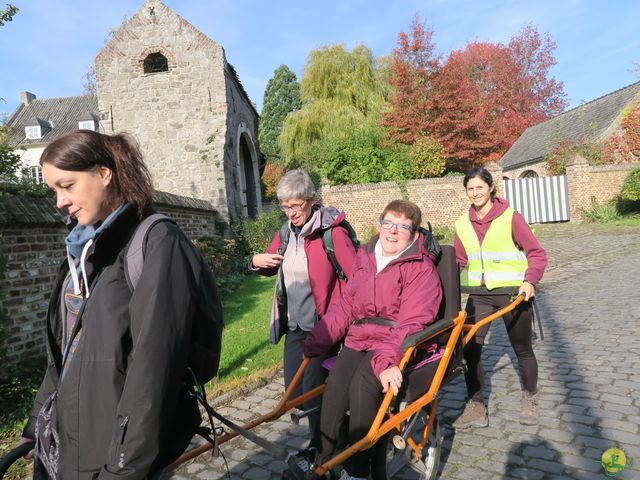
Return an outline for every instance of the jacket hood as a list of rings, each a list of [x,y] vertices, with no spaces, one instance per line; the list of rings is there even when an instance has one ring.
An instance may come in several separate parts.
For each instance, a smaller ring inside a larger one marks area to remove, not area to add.
[[[342,222],[346,218],[345,213],[332,206],[326,206],[318,205],[317,208],[321,211],[320,218],[320,229],[326,229],[337,225]]]
[[[476,213],[475,209],[471,206],[469,209],[469,218],[472,223],[474,222],[480,224],[490,223],[493,220],[502,214],[509,206],[509,202],[505,199],[496,196],[493,200],[493,205],[489,212],[482,219],[478,219]]]

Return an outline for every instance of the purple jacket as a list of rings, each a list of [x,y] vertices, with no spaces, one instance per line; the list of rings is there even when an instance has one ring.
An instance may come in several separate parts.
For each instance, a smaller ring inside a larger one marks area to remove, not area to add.
[[[309,279],[318,317],[322,318],[331,304],[337,302],[346,284],[338,278],[332,265],[325,252],[321,233],[319,231],[305,238],[304,246],[308,261]],[[318,206],[322,211],[322,224],[321,229],[332,227],[332,238],[334,246],[336,259],[349,279],[354,260],[356,255],[356,251],[347,231],[338,224],[345,219],[345,214],[330,206]],[[286,332],[287,316],[286,304],[278,303],[278,295],[282,294],[278,289],[277,281],[271,315],[270,338],[271,343],[277,343],[282,336]],[[265,253],[275,254],[281,246],[280,235],[278,230],[274,235],[270,245]],[[281,273],[279,267],[261,269],[251,268],[251,270],[261,275],[270,276]]]
[[[387,368],[398,365],[403,355],[401,344],[406,337],[422,329],[435,320],[442,297],[441,283],[432,257],[424,245],[424,238],[421,233],[419,238],[402,256],[388,264],[383,270],[377,273],[374,248],[379,236],[374,237],[369,244],[362,246],[358,252],[345,292],[337,303],[332,304],[327,313],[309,334],[305,342],[305,356],[316,356],[326,352],[346,334],[345,346],[360,351],[375,351],[371,361],[373,370],[377,377]],[[380,317],[397,322],[393,327],[369,323],[352,325],[353,321],[369,317]]]

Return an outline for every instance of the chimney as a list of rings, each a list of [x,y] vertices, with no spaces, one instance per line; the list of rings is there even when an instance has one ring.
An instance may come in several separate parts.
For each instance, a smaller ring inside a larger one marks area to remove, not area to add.
[[[20,98],[21,102],[25,105],[29,105],[35,98],[36,100],[36,95],[26,91],[20,93]]]

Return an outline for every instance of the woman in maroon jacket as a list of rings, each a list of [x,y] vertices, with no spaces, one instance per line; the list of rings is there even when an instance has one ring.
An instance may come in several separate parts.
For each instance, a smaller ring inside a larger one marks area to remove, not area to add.
[[[467,249],[479,249],[483,260],[481,278],[476,280],[477,285],[469,297],[466,308],[469,319],[477,320],[485,317],[510,303],[509,294],[501,294],[486,278],[492,273],[485,258],[490,244],[508,245],[512,252],[507,252],[502,260],[492,260],[503,265],[510,259],[515,259],[514,273],[520,277],[509,280],[526,299],[514,312],[503,317],[510,341],[518,359],[518,365],[523,392],[520,419],[521,424],[536,424],[538,419],[537,392],[538,365],[532,346],[532,306],[530,301],[535,295],[535,286],[542,277],[547,261],[546,253],[535,237],[531,229],[522,216],[510,208],[507,201],[496,196],[492,175],[483,167],[474,167],[464,177],[463,184],[471,203],[467,218],[464,214],[456,223],[456,233],[454,239],[457,260],[462,271],[469,265]],[[465,375],[468,397],[464,412],[452,425],[457,429],[466,429],[473,426],[486,427],[489,423],[483,395],[484,372],[481,361],[482,346],[490,325],[481,328],[465,348],[464,353],[467,369]],[[468,239],[466,249],[463,239]],[[502,238],[505,233],[510,238]],[[477,243],[472,237],[477,236]]]
[[[348,278],[356,254],[356,250],[346,229],[339,224],[345,220],[345,214],[330,206],[325,207],[317,203],[317,195],[309,174],[300,168],[286,173],[277,184],[276,192],[280,205],[288,220],[284,229],[275,233],[271,244],[265,253],[253,255],[249,269],[266,276],[278,275],[271,317],[270,341],[275,344],[285,334],[284,359],[284,375],[286,388],[290,384],[303,359],[303,344],[308,334],[327,311],[330,304],[337,301],[346,284],[344,280],[340,280],[325,251],[322,234],[330,228],[337,262]],[[321,367],[324,357],[313,360],[305,370],[303,378],[293,396],[297,396],[325,382],[326,371]],[[320,448],[319,411],[309,415],[309,425],[311,437],[310,447]],[[305,410],[320,405],[320,397],[303,404]]]
[[[425,247],[425,231],[420,231],[421,211],[415,204],[401,199],[388,204],[381,216],[378,234],[358,252],[347,287],[339,302],[333,305],[305,340],[305,355],[312,358],[323,354],[344,337],[344,345],[329,375],[322,402],[322,459],[326,460],[334,453],[340,424],[346,412],[350,410],[349,429],[349,442],[354,443],[367,433],[378,409],[384,392],[391,388],[397,393],[403,381],[403,376],[398,366],[403,353],[401,346],[403,340],[435,320],[442,297],[441,285],[435,265],[436,256]],[[345,464],[341,480],[368,478],[372,448],[353,455]]]

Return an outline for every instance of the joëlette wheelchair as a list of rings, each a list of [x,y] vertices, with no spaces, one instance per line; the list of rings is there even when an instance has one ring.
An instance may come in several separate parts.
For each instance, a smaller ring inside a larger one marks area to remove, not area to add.
[[[440,427],[436,414],[438,402],[437,395],[442,387],[465,370],[462,351],[480,327],[515,309],[525,298],[517,296],[508,306],[470,325],[465,323],[467,314],[461,310],[461,294],[459,282],[459,272],[453,247],[443,245],[441,258],[437,267],[443,288],[443,298],[437,321],[405,339],[402,345],[404,354],[399,366],[406,380],[419,373],[420,366],[415,364],[422,344],[436,342],[440,345],[438,364],[430,386],[426,392],[404,398],[396,398],[392,390],[386,393],[368,433],[362,439],[347,447],[323,464],[313,465],[311,470],[305,472],[298,466],[296,454],[251,432],[254,427],[276,419],[322,393],[326,386],[322,385],[295,398],[291,398],[292,392],[300,380],[309,360],[305,358],[294,378],[278,404],[272,411],[242,426],[237,425],[220,415],[207,405],[203,405],[207,413],[228,427],[229,431],[206,443],[186,452],[165,470],[170,470],[241,435],[264,448],[277,458],[286,461],[288,468],[287,477],[302,480],[319,478],[339,465],[356,452],[372,447],[377,449],[372,461],[372,479],[379,480],[400,478],[435,479],[438,471],[442,438]],[[0,480],[10,464],[28,452],[32,445],[22,445],[8,454],[0,463]],[[291,414],[294,422],[307,412]],[[501,293],[514,293],[514,289],[510,289]]]

